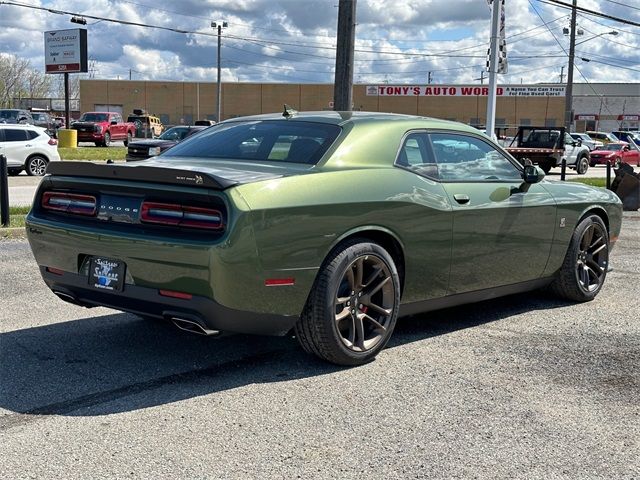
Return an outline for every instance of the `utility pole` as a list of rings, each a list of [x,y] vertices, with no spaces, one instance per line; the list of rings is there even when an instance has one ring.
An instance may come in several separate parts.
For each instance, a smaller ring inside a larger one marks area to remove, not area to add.
[[[129,80],[132,80],[132,70],[130,67],[129,72]]]
[[[572,105],[573,87],[573,78],[576,36],[576,30],[577,0],[573,0],[572,6],[570,30],[570,42],[566,91],[565,92],[565,128],[567,132],[570,132],[573,121],[573,109]]]
[[[492,16],[489,65],[489,88],[487,106],[486,135],[491,138],[495,137],[496,94],[499,47],[499,28],[500,20],[501,0],[492,0]]]
[[[564,70],[565,66],[561,66],[560,78],[560,82],[562,85],[564,78]]]
[[[484,82],[484,70],[481,70],[480,78],[480,82],[482,86]]]
[[[350,111],[352,108],[352,95],[354,60],[356,5],[356,0],[339,0],[337,36],[336,63],[334,85],[334,111]]]
[[[228,27],[228,23],[225,21],[221,22],[212,22],[211,25],[212,28],[217,28],[217,90],[216,94],[217,100],[216,104],[217,106],[217,112],[216,121],[219,122],[221,121],[221,78],[221,40],[222,28]]]
[[[430,70],[428,73],[428,84],[432,84],[432,73]]]

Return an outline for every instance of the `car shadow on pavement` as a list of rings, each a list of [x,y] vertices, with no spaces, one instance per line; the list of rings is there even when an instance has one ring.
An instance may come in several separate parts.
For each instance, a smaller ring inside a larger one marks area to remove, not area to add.
[[[343,369],[304,354],[292,337],[266,337],[243,335],[230,335],[218,339],[185,333],[164,322],[139,319],[131,314],[117,313],[8,332],[0,334],[0,408],[13,412],[0,417],[0,430],[17,426],[41,415],[93,416],[125,412],[170,403],[256,383],[278,382],[329,374]],[[469,306],[458,307],[400,319],[388,348],[405,344],[507,318],[516,314],[541,308],[547,309],[567,305],[536,293],[508,297]]]

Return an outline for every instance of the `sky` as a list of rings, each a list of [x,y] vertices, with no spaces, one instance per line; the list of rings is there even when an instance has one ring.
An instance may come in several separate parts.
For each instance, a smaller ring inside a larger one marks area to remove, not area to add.
[[[222,31],[222,81],[308,83],[332,83],[334,76],[338,0],[63,0],[16,0],[17,3],[86,15],[140,23],[197,33],[181,33],[155,28],[146,28],[87,18],[88,44],[91,72],[81,78],[118,79],[155,80],[216,81],[217,40],[211,21],[226,21],[229,26]],[[433,84],[479,84],[489,42],[491,12],[486,0],[357,0],[354,82],[366,84],[426,84],[430,71]],[[570,11],[538,0],[506,0],[505,27],[509,64],[508,74],[499,75],[499,83],[559,83],[563,64],[565,80],[569,39],[562,30],[569,25]],[[575,82],[640,82],[640,28],[580,13],[577,26],[584,33],[577,37]],[[44,71],[43,31],[84,27],[69,22],[71,15],[7,5],[0,1],[0,55],[13,54],[30,60],[32,67]],[[580,0],[578,5],[640,23],[640,3],[636,0]]]

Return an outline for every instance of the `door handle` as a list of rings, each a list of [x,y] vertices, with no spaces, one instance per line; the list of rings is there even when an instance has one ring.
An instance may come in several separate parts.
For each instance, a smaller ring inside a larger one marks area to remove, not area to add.
[[[458,202],[460,204],[465,204],[469,203],[470,199],[468,195],[462,194],[454,194],[453,196],[457,203]]]
[[[26,144],[25,147],[32,147],[32,145],[30,144]]]

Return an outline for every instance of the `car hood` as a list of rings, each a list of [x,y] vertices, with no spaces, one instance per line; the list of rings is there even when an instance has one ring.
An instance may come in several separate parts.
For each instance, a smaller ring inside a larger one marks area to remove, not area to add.
[[[606,156],[614,154],[619,153],[619,151],[609,150],[595,150],[591,152],[592,157],[593,155],[602,156]]]
[[[128,144],[129,147],[137,148],[146,147],[169,147],[174,145],[179,142],[172,140],[168,140],[150,139],[148,140],[137,140]]]

